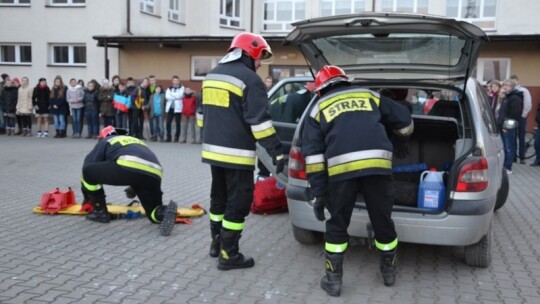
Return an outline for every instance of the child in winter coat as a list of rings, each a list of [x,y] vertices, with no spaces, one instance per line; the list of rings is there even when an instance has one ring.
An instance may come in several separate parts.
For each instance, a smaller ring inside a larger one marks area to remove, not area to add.
[[[87,83],[87,88],[84,93],[83,100],[84,105],[85,109],[85,118],[87,122],[88,130],[88,134],[86,138],[89,139],[91,138],[96,139],[98,138],[99,130],[99,105],[98,96],[99,92],[96,88],[96,83],[98,83],[94,80]]]
[[[22,122],[23,131],[22,136],[32,136],[31,128],[32,126],[32,115],[33,111],[32,98],[32,89],[29,85],[29,79],[26,77],[21,77],[21,85],[18,89],[18,100],[17,104],[16,111],[21,118]]]
[[[158,136],[160,143],[164,141],[163,119],[165,112],[165,96],[162,91],[162,86],[156,86],[154,93],[150,96],[149,101],[149,113],[153,128],[152,132],[151,141],[157,141]]]
[[[185,143],[188,136],[188,130],[191,145],[196,143],[195,127],[196,122],[195,119],[195,114],[197,99],[197,97],[192,89],[189,87],[185,89],[184,94],[182,101],[183,103],[183,107],[181,121],[181,131],[180,142]]]
[[[2,105],[5,124],[6,133],[8,136],[15,135],[16,113],[16,108],[18,96],[18,88],[13,85],[12,80],[6,78],[5,82],[4,87],[0,95],[0,102]]]
[[[69,107],[66,98],[66,87],[63,82],[61,76],[56,76],[54,80],[54,84],[51,90],[50,95],[50,99],[51,114],[53,115],[56,132],[55,138],[62,138],[66,137],[66,117],[69,111]]]
[[[32,99],[36,115],[37,121],[37,126],[38,130],[37,137],[48,137],[50,106],[49,97],[50,99],[50,90],[48,86],[45,78],[40,78],[38,84],[34,89]]]
[[[84,98],[84,91],[82,87],[78,84],[76,79],[72,78],[66,93],[66,98],[68,103],[71,110],[72,119],[73,127],[73,138],[81,138],[82,128],[82,117],[84,109],[83,96]]]

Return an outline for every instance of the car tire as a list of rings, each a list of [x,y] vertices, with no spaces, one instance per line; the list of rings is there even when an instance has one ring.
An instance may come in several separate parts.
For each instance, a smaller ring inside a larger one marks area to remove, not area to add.
[[[505,169],[504,171],[503,169],[502,175],[502,179],[500,188],[498,189],[494,211],[496,211],[503,207],[507,200],[509,192],[509,181],[508,176]]]
[[[323,238],[323,234],[321,232],[313,231],[297,227],[298,226],[292,225],[293,234],[295,239],[300,243],[309,245],[321,243]]]
[[[476,267],[487,268],[491,264],[492,258],[491,250],[492,244],[493,232],[491,223],[486,235],[481,238],[479,242],[468,246],[465,246],[464,250],[465,258],[465,264]]]

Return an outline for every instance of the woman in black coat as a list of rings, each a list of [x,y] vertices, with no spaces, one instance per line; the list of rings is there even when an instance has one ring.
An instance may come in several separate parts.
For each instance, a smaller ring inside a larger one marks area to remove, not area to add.
[[[66,99],[66,93],[67,87],[63,83],[61,76],[56,76],[54,81],[54,85],[51,89],[50,94],[50,111],[53,116],[56,133],[55,138],[62,138],[66,137],[66,117],[69,112],[69,106]]]
[[[50,95],[50,90],[48,86],[45,78],[40,78],[38,85],[34,89],[32,97],[32,102],[35,110],[37,121],[37,128],[38,130],[37,137],[48,137],[49,120],[50,110],[50,101],[49,103]],[[41,130],[44,125],[43,131]]]

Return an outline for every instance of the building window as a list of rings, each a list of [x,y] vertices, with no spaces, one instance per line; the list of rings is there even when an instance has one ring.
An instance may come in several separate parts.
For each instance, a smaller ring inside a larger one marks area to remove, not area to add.
[[[181,0],[169,0],[169,5],[168,18],[170,21],[179,22],[181,23],[184,22],[183,13],[184,9],[183,8],[183,1]]]
[[[0,0],[0,6],[30,6],[30,0]]]
[[[269,65],[270,74],[274,80],[274,81],[278,81],[285,78],[296,76],[312,76],[310,69],[306,66],[283,65]]]
[[[220,25],[224,26],[235,27],[240,27],[240,0],[221,0],[220,9]]]
[[[427,14],[429,6],[429,0],[382,0],[382,12],[395,12],[412,13]],[[447,1],[453,1],[449,0]]]
[[[263,5],[264,9],[263,16],[263,30],[267,32],[283,32],[292,29],[291,24],[293,22],[305,19],[306,13],[306,0],[265,0]]]
[[[56,65],[64,65],[85,66],[87,62],[86,55],[86,46],[82,45],[51,45],[51,64]]]
[[[472,76],[477,78],[480,83],[485,84],[489,81],[495,79],[502,81],[510,77],[511,67],[511,58],[479,58],[477,62],[477,66],[476,70]]]
[[[31,45],[9,44],[0,44],[0,64],[27,64],[31,63],[32,59],[31,52]]]
[[[222,57],[210,56],[193,56],[191,62],[191,80],[204,80],[209,71],[215,67],[218,64]]]
[[[321,0],[321,16],[329,16],[347,14],[354,13],[358,13],[366,11],[366,0]]]
[[[494,30],[495,26],[496,12],[497,0],[447,0],[446,16],[467,21],[480,27],[485,30]]]
[[[140,11],[151,14],[156,15],[158,15],[156,0],[140,0]]]
[[[84,6],[86,1],[87,0],[50,0],[50,5],[53,6]]]

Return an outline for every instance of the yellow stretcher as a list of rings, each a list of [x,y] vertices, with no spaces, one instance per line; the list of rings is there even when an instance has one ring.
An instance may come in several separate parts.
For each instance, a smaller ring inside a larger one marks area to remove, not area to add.
[[[138,205],[134,206],[120,205],[110,204],[112,205],[106,205],[109,213],[118,215],[121,214],[126,214],[130,211],[135,212],[141,212],[142,216],[146,214],[142,206]],[[177,218],[186,218],[199,217],[205,214],[205,210],[197,205],[194,205],[190,208],[178,207],[177,212]],[[76,204],[65,209],[58,211],[57,215],[58,214],[65,215],[83,215],[87,214],[87,211],[81,211],[81,204]],[[33,212],[39,214],[48,214],[43,211],[39,205],[33,208]]]

